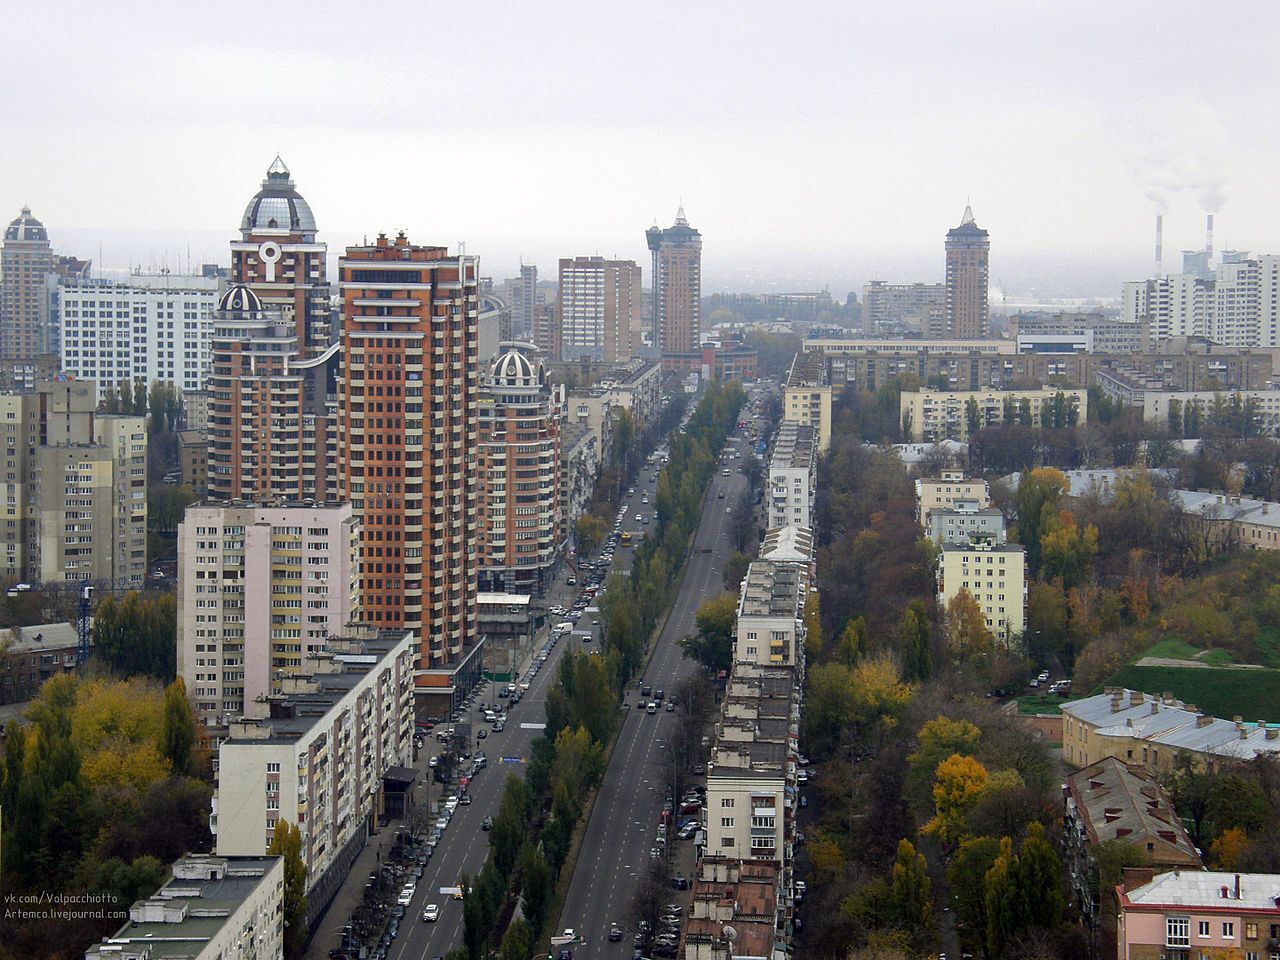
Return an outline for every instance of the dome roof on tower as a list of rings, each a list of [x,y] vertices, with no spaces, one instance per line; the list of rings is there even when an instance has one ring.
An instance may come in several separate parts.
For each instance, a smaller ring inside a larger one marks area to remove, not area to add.
[[[241,283],[230,286],[219,299],[218,308],[220,312],[227,312],[247,314],[257,314],[263,310],[261,299],[249,288]]]
[[[499,355],[493,362],[490,372],[491,380],[495,386],[520,387],[536,387],[542,384],[544,377],[543,366],[541,360],[531,359],[514,347]]]
[[[250,201],[245,211],[240,228],[243,238],[247,240],[252,235],[278,235],[301,234],[311,241],[318,229],[310,207],[297,190],[289,170],[278,155],[270,166],[259,190]]]
[[[8,241],[48,241],[47,233],[43,224],[33,216],[29,207],[23,205],[19,217],[11,222],[5,232],[4,239]]]

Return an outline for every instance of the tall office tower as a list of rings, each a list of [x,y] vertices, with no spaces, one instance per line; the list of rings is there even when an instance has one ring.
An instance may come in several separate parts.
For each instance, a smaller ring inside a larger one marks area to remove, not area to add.
[[[512,315],[510,338],[523,341],[531,341],[533,337],[537,310],[543,300],[537,287],[538,272],[536,265],[526,265],[521,263],[519,277],[508,280]]]
[[[53,268],[52,255],[46,229],[41,222],[33,217],[29,208],[24,206],[19,216],[8,225],[0,251],[0,358],[30,358],[50,351],[50,293],[48,281]]]
[[[278,155],[268,169],[260,189],[250,200],[243,215],[240,228],[241,240],[232,244],[232,281],[249,286],[268,309],[274,309],[293,324],[302,355],[308,357],[323,353],[336,339],[329,302],[330,290],[327,280],[326,245],[316,241],[317,226],[311,208],[299,193],[287,167]]]
[[[295,325],[277,310],[268,310],[251,288],[236,283],[222,295],[215,313],[209,378],[208,479],[210,497],[264,502],[335,499],[340,493],[337,476],[335,411],[327,387],[336,358],[337,344],[319,356],[303,359]]]
[[[203,277],[165,274],[152,276],[131,276],[127,282],[88,279],[66,283],[59,289],[62,370],[78,378],[96,380],[104,391],[114,388],[123,380],[141,380],[145,386],[155,381],[171,382],[184,392],[198,391],[204,388],[209,371],[213,315],[218,303],[218,280]]]
[[[419,632],[423,670],[454,663],[477,639],[477,527],[478,257],[448,254],[446,247],[412,245],[402,231],[392,240],[381,234],[373,245],[348,247],[340,263],[344,362],[338,385],[344,493],[361,521],[361,590],[364,621],[380,628],[402,627]]]
[[[97,415],[95,383],[60,379],[38,383],[34,392],[0,395],[0,421],[6,424],[8,444],[4,454],[9,480],[5,535],[0,544],[0,578],[41,583],[84,580],[141,588],[146,568],[147,466],[145,417]]]
[[[321,649],[329,636],[339,634],[358,617],[358,527],[349,504],[328,505],[246,506],[200,504],[187,509],[178,531],[178,614],[177,673],[183,677],[200,717],[209,723],[243,715],[258,698],[279,691],[281,677],[299,672],[306,657]]]
[[[560,405],[554,401],[542,361],[526,353],[527,345],[506,344],[507,349],[491,364],[479,392],[479,457],[478,470],[481,516],[479,575],[481,591],[541,594],[551,582],[557,562],[560,526],[559,462],[560,458]]]
[[[560,259],[559,264],[559,328],[560,360],[575,360],[585,357],[612,363],[628,363],[639,335],[641,300],[641,270],[634,261],[613,260],[592,256]]]
[[[701,361],[700,303],[701,299],[701,234],[688,224],[682,205],[678,210],[674,226],[665,229],[659,228],[656,223],[645,234],[652,256],[652,274],[653,336],[662,356],[664,365],[668,369],[694,369]]]
[[[988,291],[990,241],[988,231],[977,226],[970,208],[967,204],[960,225],[948,231],[945,244],[946,280],[945,336],[952,339],[987,338],[989,331],[989,314]]]

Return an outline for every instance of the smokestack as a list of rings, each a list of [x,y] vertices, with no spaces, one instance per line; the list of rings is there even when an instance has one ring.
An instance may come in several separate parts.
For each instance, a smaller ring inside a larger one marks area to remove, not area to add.
[[[1156,267],[1155,276],[1157,280],[1161,278],[1163,273],[1162,266],[1162,248],[1163,218],[1163,214],[1157,214],[1156,223],[1155,260]]]
[[[1213,255],[1213,233],[1214,215],[1208,212],[1206,223],[1206,244],[1205,248],[1206,256],[1206,267],[1211,266]]]

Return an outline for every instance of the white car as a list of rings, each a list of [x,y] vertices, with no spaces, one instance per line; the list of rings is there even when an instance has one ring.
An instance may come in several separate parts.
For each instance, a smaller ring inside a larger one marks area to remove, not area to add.
[[[427,904],[423,912],[422,919],[425,922],[437,922],[440,910],[439,904],[432,904]]]

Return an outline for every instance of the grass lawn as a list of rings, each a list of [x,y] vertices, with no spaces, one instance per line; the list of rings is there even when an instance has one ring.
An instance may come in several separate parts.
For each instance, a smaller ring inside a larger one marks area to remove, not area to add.
[[[1170,637],[1156,643],[1142,653],[1142,657],[1158,657],[1172,659],[1182,659],[1189,660],[1194,659],[1200,651],[1194,647],[1177,637]]]
[[[1060,708],[1065,699],[1054,695],[1032,694],[1017,698],[1018,712],[1025,715],[1050,714],[1056,715],[1061,713]]]
[[[1155,694],[1170,692],[1177,698],[1194,705],[1204,713],[1228,719],[1238,714],[1248,721],[1280,721],[1280,670],[1268,669],[1250,670],[1160,666],[1138,666],[1130,664],[1119,671],[1105,683],[1109,686],[1119,686]]]

